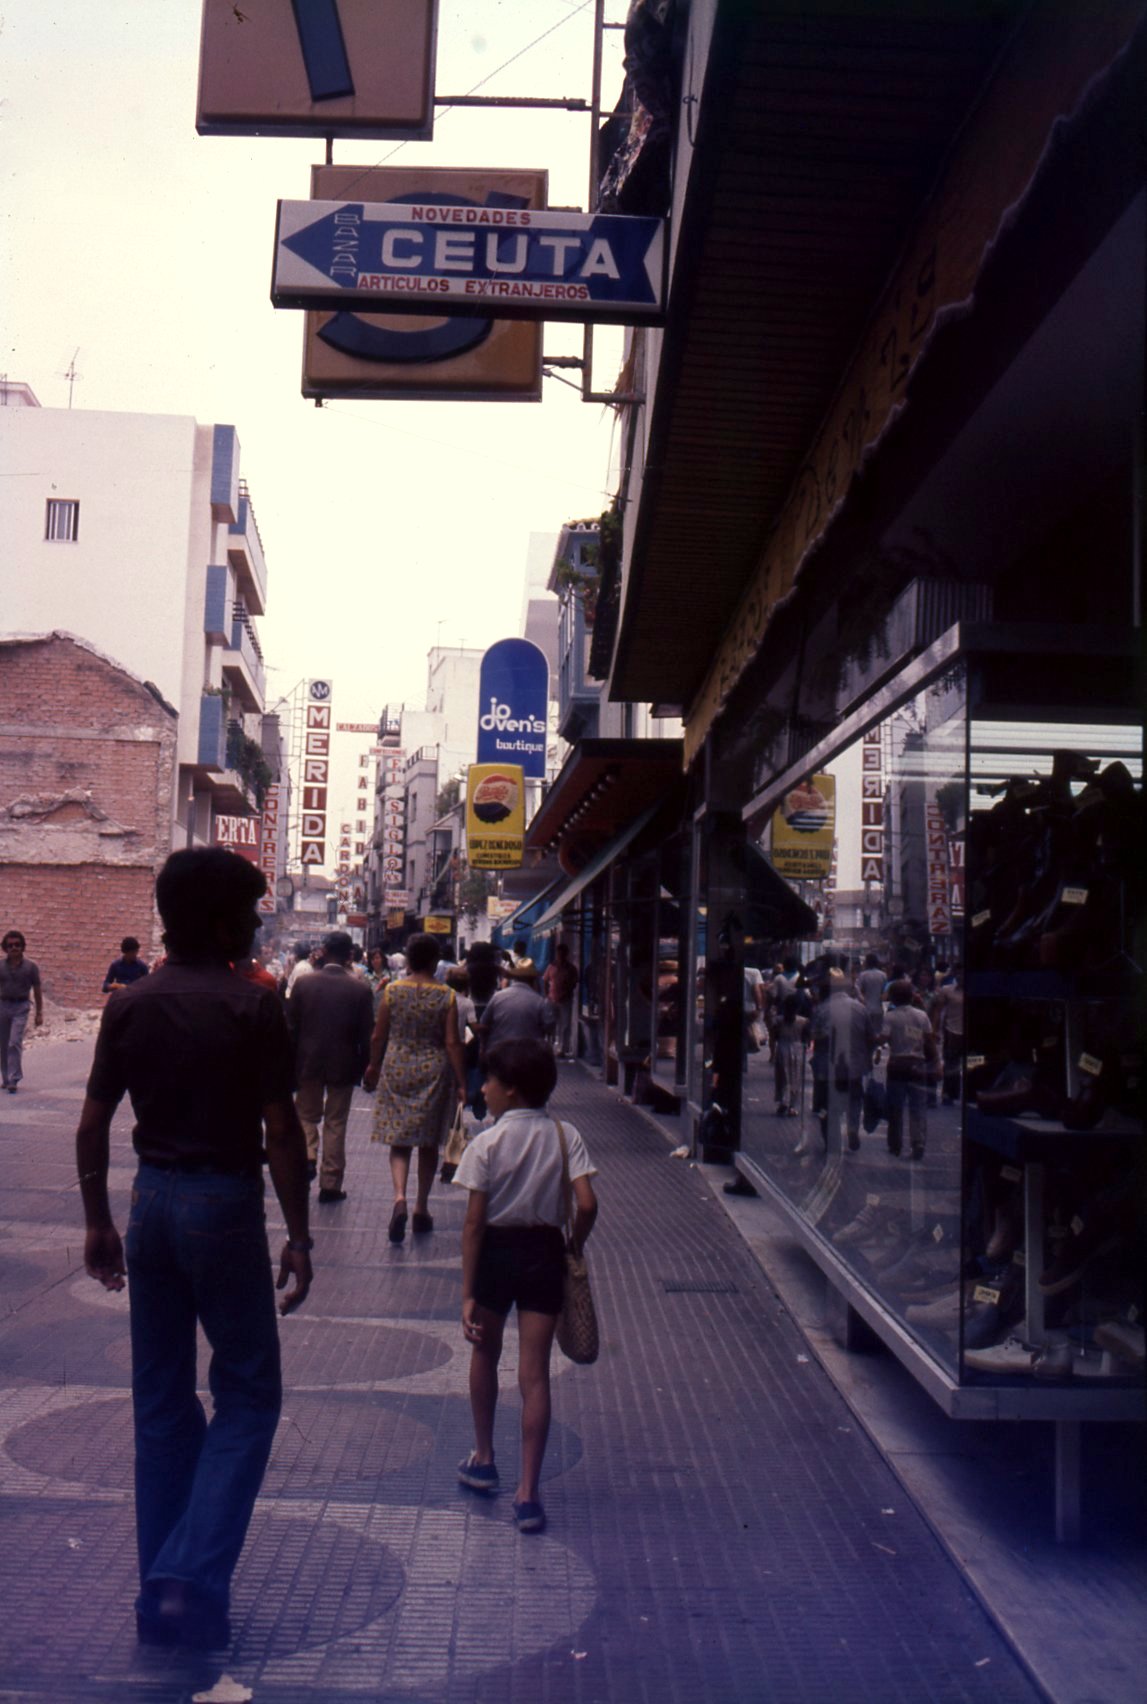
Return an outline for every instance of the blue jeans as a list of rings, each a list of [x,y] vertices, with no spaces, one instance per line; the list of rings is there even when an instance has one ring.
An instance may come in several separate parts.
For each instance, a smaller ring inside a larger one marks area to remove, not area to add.
[[[227,1611],[231,1581],[263,1478],[281,1408],[282,1385],[273,1282],[265,1228],[262,1178],[213,1173],[182,1173],[141,1165],[135,1184],[126,1239],[131,1324],[137,1538],[141,1581],[174,1579],[190,1583],[210,1606]],[[214,1412],[209,1424],[196,1391],[196,1322],[201,1324],[212,1351],[209,1373]]]
[[[898,1156],[902,1150],[904,1124],[907,1119],[910,1144],[913,1152],[922,1153],[925,1145],[926,1127],[926,1087],[922,1076],[923,1062],[890,1060],[887,1072],[887,1141],[890,1152]]]

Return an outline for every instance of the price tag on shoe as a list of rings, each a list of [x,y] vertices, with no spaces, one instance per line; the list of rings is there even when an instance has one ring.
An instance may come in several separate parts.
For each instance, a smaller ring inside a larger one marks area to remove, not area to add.
[[[999,1303],[1001,1293],[998,1289],[983,1285],[976,1285],[973,1291],[973,1301],[995,1305]]]
[[[1078,1068],[1090,1076],[1097,1077],[1102,1073],[1103,1067],[1102,1060],[1085,1052],[1080,1055],[1078,1062]]]
[[[1066,905],[1084,905],[1088,899],[1089,889],[1076,887],[1064,887],[1061,896],[1061,902]]]

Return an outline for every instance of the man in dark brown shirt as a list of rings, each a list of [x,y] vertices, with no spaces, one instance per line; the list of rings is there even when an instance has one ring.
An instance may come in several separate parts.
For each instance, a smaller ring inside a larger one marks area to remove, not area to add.
[[[349,970],[353,942],[347,933],[337,930],[324,941],[322,969],[298,982],[287,1007],[288,1025],[296,1051],[297,1083],[296,1108],[305,1134],[311,1176],[317,1171],[321,1138],[320,1204],[334,1204],[344,1199],[346,1129],[354,1091],[369,1061],[374,1014],[370,985]]]
[[[284,1314],[303,1303],[311,1282],[305,1143],[293,1106],[290,1042],[277,995],[237,976],[229,964],[250,955],[265,880],[253,864],[219,847],[174,852],[156,880],[157,905],[166,927],[167,964],[117,995],[105,1009],[77,1134],[77,1161],[86,1219],[85,1267],[111,1291],[124,1287],[124,1253],[108,1204],[107,1175],[111,1119],[125,1091],[137,1116],[132,1140],[139,1158],[126,1241],[131,1326],[137,1534],[141,1587],[136,1607],[140,1642],[216,1648],[230,1642],[229,1587],[265,1469],[281,1405],[279,1348],[263,1201],[263,1150],[287,1227],[278,1280]],[[211,1344],[212,1419],[208,1422],[196,1393],[196,1323]]]

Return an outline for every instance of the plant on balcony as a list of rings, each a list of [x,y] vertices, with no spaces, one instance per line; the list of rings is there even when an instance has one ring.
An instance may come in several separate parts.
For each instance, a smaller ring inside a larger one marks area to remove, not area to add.
[[[259,743],[245,733],[240,724],[232,723],[229,728],[227,750],[227,765],[240,776],[253,796],[259,809],[263,806],[266,789],[274,780],[274,774]]]
[[[555,575],[555,587],[560,597],[568,591],[581,598],[586,625],[592,629],[604,580],[619,561],[621,534],[621,517],[615,504],[595,519],[571,523],[573,527],[598,530],[595,542],[583,544],[580,564],[563,558],[559,561]]]

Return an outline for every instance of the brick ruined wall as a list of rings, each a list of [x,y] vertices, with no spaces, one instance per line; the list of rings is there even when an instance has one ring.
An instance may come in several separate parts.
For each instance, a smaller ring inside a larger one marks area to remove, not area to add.
[[[138,936],[148,959],[161,949],[153,898],[154,875],[170,850],[176,768],[176,717],[144,684],[75,639],[55,633],[42,639],[0,642],[0,927],[18,926],[28,938],[28,953],[40,966],[46,998],[66,1008],[90,1008],[103,1003],[100,985],[125,933]]]

